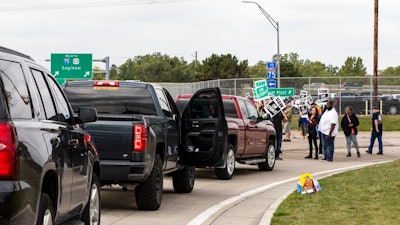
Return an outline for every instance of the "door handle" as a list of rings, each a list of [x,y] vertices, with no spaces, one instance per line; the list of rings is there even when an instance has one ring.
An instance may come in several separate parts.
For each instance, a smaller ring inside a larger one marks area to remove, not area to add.
[[[68,144],[71,145],[75,146],[79,145],[79,140],[77,139],[70,139],[72,140],[68,140]]]

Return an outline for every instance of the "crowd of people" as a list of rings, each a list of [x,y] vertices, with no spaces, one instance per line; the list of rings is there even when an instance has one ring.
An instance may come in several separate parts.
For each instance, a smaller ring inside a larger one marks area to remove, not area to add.
[[[305,114],[300,111],[298,121],[298,128],[303,139],[308,139],[308,145],[309,151],[305,158],[310,159],[318,159],[332,162],[334,158],[335,146],[335,138],[339,131],[339,125],[345,136],[346,141],[347,153],[346,157],[352,157],[351,148],[355,148],[357,157],[361,157],[359,146],[357,139],[359,120],[356,114],[354,114],[351,107],[346,107],[344,116],[339,120],[339,115],[333,106],[333,102],[328,100],[323,108],[316,103],[312,103]],[[282,150],[281,151],[282,142],[291,142],[291,128],[293,113],[290,102],[287,102],[285,108],[277,114],[272,116],[271,120],[275,127],[277,139],[275,156],[276,160],[282,160],[281,156]],[[372,113],[372,124],[370,144],[366,152],[372,155],[372,150],[376,139],[378,139],[378,155],[383,154],[382,139],[382,117],[377,107],[373,107]],[[259,113],[263,114],[267,113],[263,102],[258,105]]]

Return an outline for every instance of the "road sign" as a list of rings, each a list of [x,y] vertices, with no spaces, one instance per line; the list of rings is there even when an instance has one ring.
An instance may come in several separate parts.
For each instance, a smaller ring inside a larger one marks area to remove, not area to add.
[[[51,72],[56,79],[62,79],[60,78],[71,79],[92,79],[92,54],[79,54],[64,53],[60,54],[51,54]]]
[[[276,62],[267,62],[267,68],[276,68]]]
[[[268,71],[267,74],[268,78],[271,79],[275,79],[276,75],[276,71]]]
[[[268,84],[268,88],[276,88],[276,80],[271,79],[267,81],[269,82],[266,84]]]
[[[274,89],[269,89],[268,91],[276,96],[287,97],[293,96],[294,94],[294,88],[272,88]]]

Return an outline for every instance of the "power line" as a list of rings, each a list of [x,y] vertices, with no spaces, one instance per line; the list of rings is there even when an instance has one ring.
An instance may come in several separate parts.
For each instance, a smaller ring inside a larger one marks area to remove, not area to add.
[[[135,0],[122,0],[118,1],[103,1],[87,2],[81,3],[83,2],[71,3],[63,3],[59,4],[49,3],[37,4],[37,2],[33,3],[29,3],[28,1],[22,2],[20,1],[16,3],[8,4],[8,5],[3,2],[0,3],[0,11],[26,11],[49,10],[57,9],[78,8],[83,8],[106,7],[122,6],[129,5],[139,5],[154,4],[158,4],[173,3],[180,2],[199,1],[197,0]]]

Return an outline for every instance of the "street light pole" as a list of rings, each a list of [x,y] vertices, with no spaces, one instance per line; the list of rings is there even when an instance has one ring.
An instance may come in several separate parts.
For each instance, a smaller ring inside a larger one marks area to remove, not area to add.
[[[277,87],[280,88],[280,46],[279,39],[280,41],[279,34],[279,22],[275,21],[257,2],[251,1],[241,1],[244,3],[249,3],[256,4],[261,11],[277,32]]]

